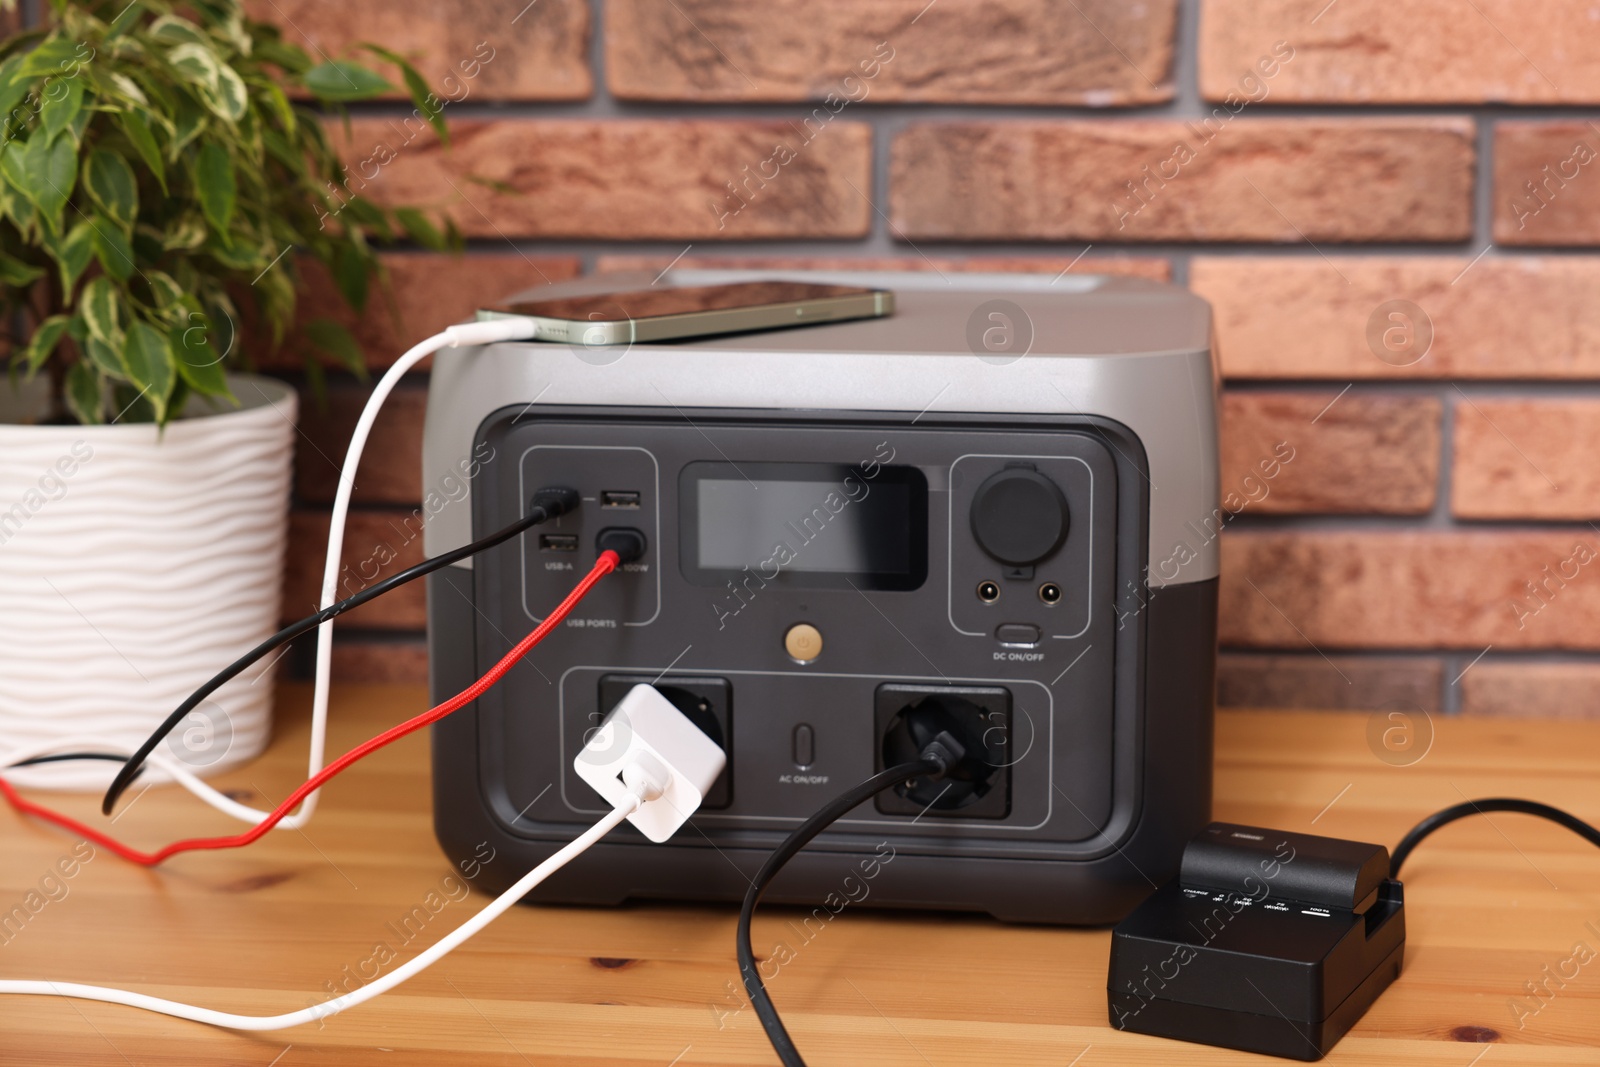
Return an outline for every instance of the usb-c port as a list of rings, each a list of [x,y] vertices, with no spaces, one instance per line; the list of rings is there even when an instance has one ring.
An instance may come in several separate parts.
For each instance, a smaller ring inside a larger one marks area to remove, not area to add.
[[[576,552],[579,546],[579,538],[575,535],[553,534],[541,534],[539,540],[540,551],[563,552]]]
[[[600,496],[601,508],[624,509],[638,509],[641,505],[641,494],[637,491],[601,491]]]

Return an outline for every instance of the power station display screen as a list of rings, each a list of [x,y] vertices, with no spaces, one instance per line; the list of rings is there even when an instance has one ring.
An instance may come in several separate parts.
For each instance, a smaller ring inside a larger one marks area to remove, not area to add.
[[[927,570],[927,482],[920,470],[903,466],[822,464],[702,462],[685,467],[680,485],[681,565],[686,577],[699,584],[720,585],[731,579],[794,586],[849,587],[876,590],[909,590],[922,586]]]

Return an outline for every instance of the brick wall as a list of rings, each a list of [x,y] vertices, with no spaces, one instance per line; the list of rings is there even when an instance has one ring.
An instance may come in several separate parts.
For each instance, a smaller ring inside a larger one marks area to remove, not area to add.
[[[511,290],[588,271],[679,263],[1113,271],[1185,282],[1214,303],[1225,378],[1224,484],[1253,498],[1224,537],[1221,697],[1224,704],[1600,715],[1600,389],[1600,124],[1600,27],[1587,0],[1286,0],[817,0],[753,4],[724,0],[345,0],[259,0],[257,12],[331,56],[371,38],[414,56],[447,105],[455,146],[446,153],[400,102],[359,108],[346,151],[372,196],[447,210],[472,240],[464,262],[413,252],[390,256],[396,307],[356,324],[376,368],[414,339]],[[348,559],[387,545],[398,568],[421,557],[414,521],[425,375],[419,374],[381,419],[360,477]],[[285,612],[296,616],[313,606],[328,499],[363,389],[335,381],[326,412],[305,415]],[[343,678],[423,678],[420,586],[363,609],[342,625],[336,669]],[[792,156],[772,181],[747,177],[781,142]],[[1251,471],[1283,441],[1295,454],[1269,481]],[[305,295],[316,313],[328,288],[312,280]]]

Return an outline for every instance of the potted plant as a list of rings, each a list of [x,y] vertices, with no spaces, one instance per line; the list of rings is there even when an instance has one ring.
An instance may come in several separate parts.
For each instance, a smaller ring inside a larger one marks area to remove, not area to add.
[[[390,90],[382,76],[352,61],[314,61],[271,26],[246,18],[236,0],[51,0],[45,23],[0,42],[0,304],[12,324],[8,381],[0,383],[0,758],[63,734],[89,735],[125,749],[139,742],[197,683],[276,629],[296,414],[296,394],[281,382],[243,373],[254,351],[281,343],[295,317],[297,260],[320,262],[350,306],[360,309],[380,271],[371,241],[405,236],[436,249],[455,243],[414,210],[385,211],[351,193],[323,127],[327,109]],[[272,686],[259,683],[268,665],[223,688],[179,734],[175,751],[197,769],[216,771],[254,756],[267,740]],[[113,768],[75,763],[35,767],[7,774],[34,784],[97,788]],[[351,336],[331,322],[313,322],[300,332],[322,354],[360,372],[361,357]],[[397,55],[366,46],[400,68],[420,112],[444,132],[423,80]]]

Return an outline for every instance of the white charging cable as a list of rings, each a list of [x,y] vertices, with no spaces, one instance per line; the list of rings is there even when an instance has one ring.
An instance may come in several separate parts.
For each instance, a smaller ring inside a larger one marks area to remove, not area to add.
[[[356,474],[370,432],[382,407],[400,380],[423,359],[446,347],[470,347],[505,341],[530,340],[537,336],[538,322],[523,316],[506,316],[488,320],[454,325],[412,347],[399,358],[378,381],[357,422],[341,469],[331,516],[319,610],[328,608],[336,599],[344,536]],[[312,720],[307,777],[314,776],[325,765],[327,720],[331,680],[333,625],[331,620],[318,626]],[[148,762],[206,804],[241,822],[256,824],[271,814],[234,801],[173,761],[162,759],[152,753]],[[26,749],[0,751],[0,770],[38,756],[76,750],[109,751],[105,738],[83,735],[55,739],[47,744]],[[307,825],[315,812],[319,792],[311,792],[295,814],[284,817],[275,829],[300,829]]]
[[[624,820],[631,820],[650,841],[667,841],[695,811],[726,766],[726,753],[650,685],[635,685],[587,741],[573,762],[574,770],[606,799],[612,809],[590,828],[527,873],[482,910],[408,963],[352,992],[298,1011],[270,1016],[254,1016],[218,1011],[124,990],[67,982],[0,979],[0,993],[63,997],[117,1004],[206,1024],[245,1031],[271,1031],[317,1021],[377,997],[420,973],[489,925],[550,876],[592,846]]]
[[[534,339],[539,328],[536,320],[527,317],[511,316],[455,325],[419,343],[402,355],[378,381],[358,420],[341,469],[330,524],[319,611],[335,603],[346,522],[359,464],[368,436],[385,401],[402,378],[421,361],[442,348],[480,346],[499,342]],[[327,717],[331,681],[333,626],[331,619],[318,627],[308,777],[315,775],[324,766]],[[320,790],[309,794],[298,812],[280,821],[278,829],[302,829],[314,814]],[[229,813],[248,822],[259,822],[271,813],[245,808],[247,814]]]
[[[532,870],[465,923],[407,963],[352,992],[302,1010],[271,1016],[250,1016],[214,1010],[124,990],[65,982],[0,980],[0,994],[20,994],[63,997],[122,1005],[201,1023],[243,1031],[267,1031],[283,1029],[323,1019],[374,998],[414,977],[482,930],[520,900],[528,892],[587,849],[654,797],[648,796],[652,782],[641,780],[629,793],[627,798],[589,829]],[[654,794],[661,795],[658,782]]]

